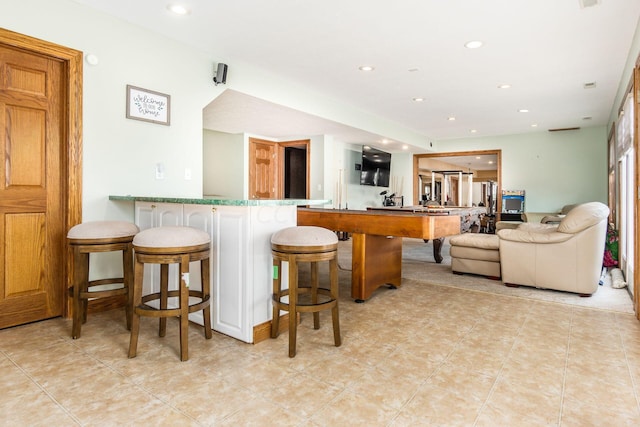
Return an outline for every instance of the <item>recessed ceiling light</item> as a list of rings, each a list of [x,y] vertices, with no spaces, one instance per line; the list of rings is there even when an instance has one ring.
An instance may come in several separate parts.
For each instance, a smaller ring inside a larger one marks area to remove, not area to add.
[[[472,129],[471,128],[470,133],[475,133],[478,131],[476,129]]]
[[[423,102],[424,100],[424,98],[420,97],[419,97],[412,98],[413,101],[418,102]]]
[[[383,138],[382,143],[386,145],[387,144],[390,142],[386,139],[384,139]]]
[[[530,111],[527,109],[519,109],[518,112],[523,113],[527,113]]]
[[[507,89],[511,88],[511,85],[509,84],[502,84],[497,87],[500,89]]]
[[[408,149],[408,145],[403,145],[402,148],[403,150],[407,150]]]
[[[186,6],[178,4],[171,4],[167,6],[167,9],[173,13],[179,15],[187,15],[191,12],[190,11]]]
[[[373,71],[375,68],[372,66],[371,66],[364,65],[359,67],[359,70],[364,71]]]
[[[449,121],[455,121],[456,119],[455,117],[451,116],[446,119]]]
[[[477,159],[475,160],[479,160],[482,158],[479,156],[474,157]]]
[[[531,127],[535,127],[534,128],[538,126],[538,124],[534,124],[536,123],[532,124],[531,123]]]
[[[476,41],[470,41],[466,43],[465,44],[464,46],[469,49],[473,49],[480,48],[483,44],[483,42],[475,40]]]

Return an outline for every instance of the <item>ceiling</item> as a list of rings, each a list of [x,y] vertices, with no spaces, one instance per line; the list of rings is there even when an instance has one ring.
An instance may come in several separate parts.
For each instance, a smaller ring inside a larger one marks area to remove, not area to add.
[[[270,72],[350,106],[401,125],[435,141],[450,139],[536,132],[552,129],[607,125],[640,15],[640,0],[402,0],[394,2],[375,0],[245,0],[225,1],[203,0],[74,0],[212,54],[212,58],[229,64],[227,84],[232,88],[234,63],[245,63]],[[375,144],[386,135],[374,135],[228,89],[205,110],[205,127],[226,132],[247,132],[281,139],[303,135],[330,134],[345,142]],[[184,4],[191,12],[185,16],[175,16],[165,8],[169,2]],[[465,42],[479,39],[484,45],[477,49],[466,49]],[[361,65],[376,67],[372,72],[359,71]],[[498,89],[501,84],[510,84],[510,89]],[[425,98],[421,103],[412,98]]]

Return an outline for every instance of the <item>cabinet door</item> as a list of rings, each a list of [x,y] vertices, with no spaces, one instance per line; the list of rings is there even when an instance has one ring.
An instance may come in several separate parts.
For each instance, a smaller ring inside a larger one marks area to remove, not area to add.
[[[250,251],[248,257],[253,273],[247,288],[251,290],[251,305],[253,309],[252,317],[254,326],[262,324],[272,319],[272,295],[273,259],[271,253],[271,236],[279,230],[296,225],[297,211],[297,206],[253,206],[248,208],[251,212]],[[281,273],[283,288],[288,288],[288,266],[285,261]]]
[[[253,320],[251,307],[253,303],[249,286],[251,282],[248,276],[253,274],[253,266],[250,261],[249,235],[250,231],[250,216],[248,207],[218,206],[214,216],[214,226],[212,230],[213,254],[213,293],[214,303],[212,307],[212,320],[214,329],[227,335],[249,343],[253,342]]]
[[[141,231],[150,228],[162,226],[175,226],[182,225],[183,211],[183,207],[181,204],[163,203],[140,202],[135,202],[135,224],[139,227]],[[146,264],[144,268],[143,295],[159,292],[160,265],[156,265]],[[178,264],[169,266],[169,289],[177,289],[178,279]],[[170,306],[177,306],[177,302],[170,301]],[[151,302],[152,305],[157,302]]]
[[[147,202],[135,202],[134,213],[134,220],[135,224],[139,227],[141,231],[150,228],[154,227],[154,216],[156,208],[156,204]]]
[[[183,205],[183,225],[202,230],[213,236],[212,230],[215,222],[216,208],[209,205]],[[190,263],[189,272],[190,288],[196,290],[202,290],[202,283],[200,265],[200,261]],[[211,255],[209,259],[210,275],[209,283],[205,285],[209,287],[210,299],[214,299],[213,289],[212,285],[214,276],[214,261],[215,246],[212,238]],[[201,311],[189,314],[189,319],[198,324],[203,325],[205,322]],[[214,301],[211,305],[213,308]]]
[[[143,230],[154,227],[165,226],[175,226],[182,225],[183,207],[181,204],[142,202],[135,202],[135,222],[141,230]]]

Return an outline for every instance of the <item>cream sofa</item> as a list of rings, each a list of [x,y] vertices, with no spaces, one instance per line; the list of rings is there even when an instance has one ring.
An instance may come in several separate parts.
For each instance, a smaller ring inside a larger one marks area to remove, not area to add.
[[[559,223],[562,218],[572,209],[578,204],[569,204],[571,205],[566,205],[558,212],[523,212],[521,216],[524,222],[537,223]]]
[[[490,278],[500,279],[500,267],[499,240],[497,236],[493,234],[475,233],[465,233],[449,237],[451,262],[452,272],[458,274],[468,273],[486,276]]]
[[[521,226],[516,229],[504,229],[498,231],[501,272],[503,282],[508,285],[523,285],[572,292],[585,296],[593,294],[597,289],[602,266],[609,208],[604,204],[597,202],[590,202],[574,206],[560,221],[558,225]]]

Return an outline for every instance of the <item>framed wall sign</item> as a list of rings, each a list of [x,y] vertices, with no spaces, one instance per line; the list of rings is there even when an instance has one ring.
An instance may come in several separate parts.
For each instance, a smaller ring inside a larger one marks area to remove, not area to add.
[[[170,95],[165,94],[137,87],[131,85],[127,85],[126,117],[130,119],[140,120],[170,126]]]

